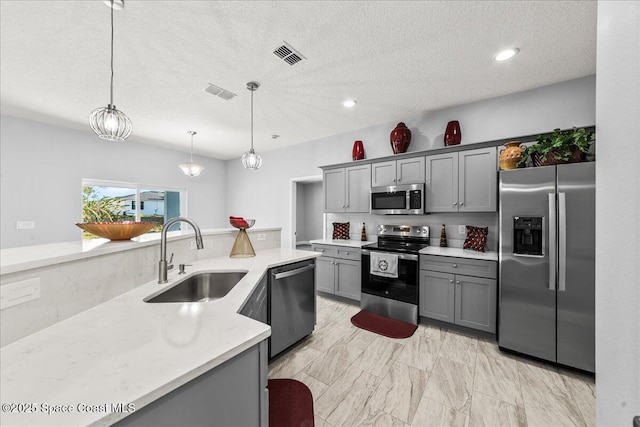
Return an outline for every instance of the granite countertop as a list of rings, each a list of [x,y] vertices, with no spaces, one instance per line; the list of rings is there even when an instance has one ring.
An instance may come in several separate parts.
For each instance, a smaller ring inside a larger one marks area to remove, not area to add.
[[[363,241],[357,240],[335,239],[318,239],[316,240],[311,240],[310,243],[313,244],[321,244],[339,246],[355,248],[361,248],[364,246],[371,244],[376,243],[376,241]]]
[[[2,403],[16,403],[35,404],[36,412],[24,413],[2,412],[0,425],[28,425],[66,426],[110,425],[128,414],[100,410],[100,405],[90,412],[83,405],[133,404],[139,409],[269,337],[270,326],[237,314],[268,268],[317,257],[319,253],[280,248],[258,252],[255,258],[214,258],[195,262],[187,270],[188,275],[201,271],[224,270],[247,270],[246,275],[224,298],[204,303],[144,303],[143,298],[161,289],[170,287],[185,276],[178,276],[176,271],[170,271],[168,284],[160,285],[154,280],[126,293],[0,349]],[[44,405],[69,405],[72,412],[46,413]]]
[[[463,258],[485,260],[494,261],[498,261],[498,252],[489,251],[487,252],[479,252],[477,251],[459,248],[452,248],[446,247],[446,248],[435,246],[429,246],[419,251],[420,254]]]
[[[82,241],[80,239],[76,241],[12,248],[0,250],[0,268],[1,274],[7,274],[72,261],[149,246],[158,245],[160,241],[160,233],[150,233],[125,241],[109,241],[108,239],[100,238]],[[178,231],[168,232],[166,240],[171,241],[185,239],[194,239],[194,231],[186,230]],[[225,228],[223,229],[206,229],[200,230],[203,236],[233,233],[238,230],[234,228]],[[272,228],[252,229],[252,233],[262,231],[281,230]]]

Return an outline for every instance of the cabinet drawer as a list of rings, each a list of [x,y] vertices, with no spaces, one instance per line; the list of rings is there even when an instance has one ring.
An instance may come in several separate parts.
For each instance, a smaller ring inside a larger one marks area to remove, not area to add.
[[[361,251],[358,249],[338,247],[334,249],[336,258],[352,260],[357,261],[361,261]]]
[[[312,251],[319,252],[323,254],[323,256],[333,257],[335,256],[336,246],[317,244],[312,244]]]
[[[420,269],[448,273],[461,274],[476,277],[493,278],[497,278],[497,262],[491,261],[462,258],[438,256],[436,255],[420,255]]]

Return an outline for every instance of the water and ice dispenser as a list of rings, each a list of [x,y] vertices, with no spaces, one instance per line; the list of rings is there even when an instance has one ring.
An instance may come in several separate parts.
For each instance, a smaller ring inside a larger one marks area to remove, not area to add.
[[[517,255],[526,255],[543,256],[543,217],[525,217],[517,216],[513,218],[513,235],[514,239],[513,246],[513,253]]]

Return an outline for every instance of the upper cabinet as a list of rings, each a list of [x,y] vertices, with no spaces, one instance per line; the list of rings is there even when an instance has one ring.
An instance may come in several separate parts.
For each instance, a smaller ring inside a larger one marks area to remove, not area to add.
[[[377,187],[404,184],[421,183],[425,182],[425,157],[416,157],[399,160],[393,160],[384,162],[374,163],[371,166],[371,187]]]
[[[497,156],[495,147],[491,147],[430,156],[426,156],[426,190],[427,194],[426,207],[426,212],[495,212],[497,208]]]
[[[371,164],[366,165],[352,166],[344,168],[329,169],[323,171],[324,212],[370,212]]]

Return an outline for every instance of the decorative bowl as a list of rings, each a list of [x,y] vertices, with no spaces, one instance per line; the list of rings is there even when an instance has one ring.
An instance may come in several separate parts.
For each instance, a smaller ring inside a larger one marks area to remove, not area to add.
[[[142,222],[126,221],[124,222],[101,222],[75,223],[78,227],[94,235],[116,241],[121,240],[128,240],[141,235],[152,229],[157,224],[153,222]]]
[[[255,219],[245,219],[241,217],[230,217],[229,221],[232,226],[239,229],[246,229],[252,227],[255,223]]]

